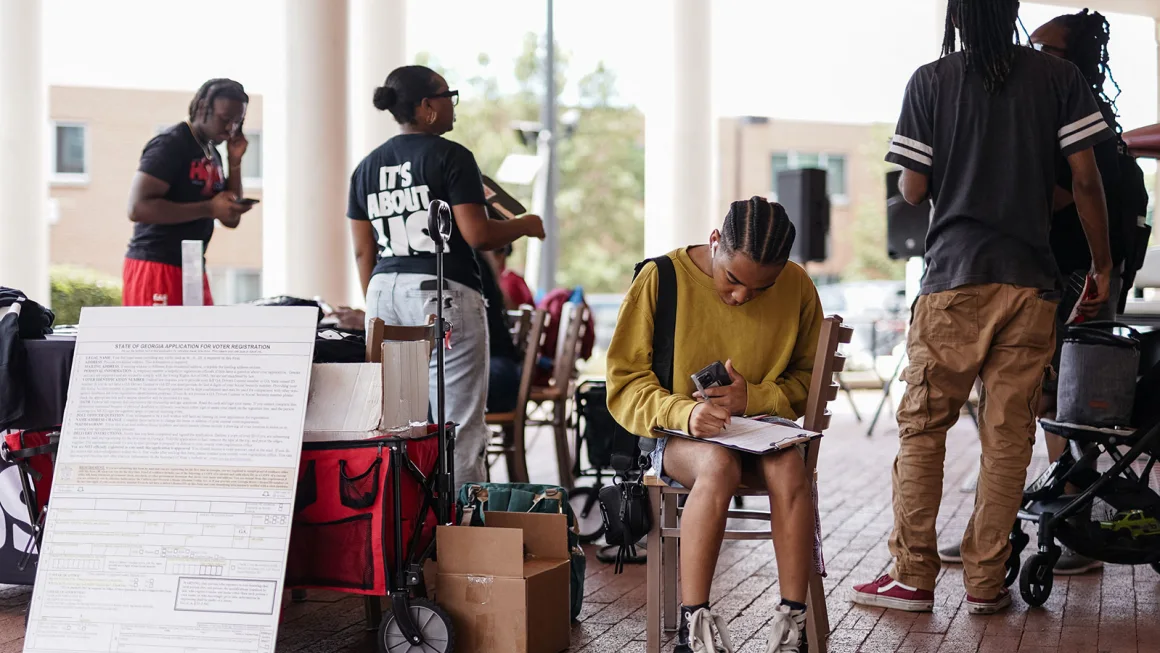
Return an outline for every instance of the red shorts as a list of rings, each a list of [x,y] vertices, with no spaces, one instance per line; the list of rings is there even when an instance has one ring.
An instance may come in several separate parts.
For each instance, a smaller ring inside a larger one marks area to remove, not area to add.
[[[182,272],[181,267],[159,263],[126,258],[123,267],[123,306],[179,306],[183,305]],[[207,277],[203,279],[204,285],[204,306],[214,305]]]

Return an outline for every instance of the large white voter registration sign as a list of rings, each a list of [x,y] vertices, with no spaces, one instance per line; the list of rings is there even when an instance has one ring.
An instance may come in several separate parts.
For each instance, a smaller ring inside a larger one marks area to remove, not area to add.
[[[155,651],[265,653],[274,652],[317,321],[317,309],[277,307],[86,308],[82,316],[24,651],[31,653]]]

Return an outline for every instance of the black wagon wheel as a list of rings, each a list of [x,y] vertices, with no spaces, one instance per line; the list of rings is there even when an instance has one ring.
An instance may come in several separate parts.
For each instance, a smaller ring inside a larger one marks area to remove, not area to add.
[[[416,598],[409,601],[412,621],[418,630],[422,641],[417,644],[410,641],[404,636],[395,615],[391,613],[385,614],[379,629],[378,645],[381,653],[452,653],[455,643],[454,630],[450,616],[440,607],[428,599]]]
[[[1050,596],[1053,587],[1054,569],[1054,562],[1048,554],[1036,553],[1025,561],[1020,576],[1020,593],[1024,600],[1031,606],[1042,606]]]
[[[1006,569],[1005,584],[1006,587],[1011,587],[1015,582],[1019,576],[1020,570],[1020,559],[1022,553],[1030,541],[1030,537],[1017,526],[1009,536],[1011,544],[1011,552],[1005,564]]]

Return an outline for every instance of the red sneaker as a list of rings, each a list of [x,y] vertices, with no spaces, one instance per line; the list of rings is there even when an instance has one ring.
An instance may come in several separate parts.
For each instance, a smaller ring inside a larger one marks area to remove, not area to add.
[[[970,614],[987,615],[994,614],[1003,610],[1010,606],[1012,602],[1011,593],[1004,587],[995,598],[987,600],[973,597],[968,594],[965,601]]]
[[[854,594],[851,600],[856,604],[915,612],[928,612],[933,610],[934,596],[932,591],[919,589],[905,585],[894,580],[888,575],[884,575],[872,583],[863,584],[854,586]]]

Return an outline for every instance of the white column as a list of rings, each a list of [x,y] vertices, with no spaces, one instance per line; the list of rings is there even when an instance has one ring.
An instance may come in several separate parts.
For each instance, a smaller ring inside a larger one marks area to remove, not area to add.
[[[1157,123],[1160,123],[1160,8],[1157,7],[1155,17],[1155,30],[1157,50]],[[1158,163],[1154,181],[1154,195],[1155,207],[1154,211],[1160,210],[1160,163]],[[1153,220],[1153,230],[1160,229],[1155,223],[1155,214]]]
[[[372,102],[374,88],[382,85],[391,71],[408,63],[406,45],[406,0],[349,0],[351,45],[350,58],[350,79],[348,97],[350,117],[348,162],[348,173],[372,150],[399,132],[398,126],[391,114],[377,110]],[[357,273],[350,274],[348,292],[355,306],[363,306],[364,299]]]
[[[20,289],[30,298],[47,306],[50,300],[48,271],[49,259],[46,189],[47,92],[42,70],[42,4],[40,0],[0,0],[0,150],[3,154],[0,158],[0,285]]]
[[[711,186],[717,182],[718,174],[713,168],[711,91],[710,0],[669,0],[656,4],[655,15],[646,28],[652,31],[644,41],[653,44],[651,63],[654,73],[646,104],[645,237],[645,256],[655,256],[685,245],[707,242],[710,231],[718,219],[711,205]]]
[[[351,42],[349,99],[351,120],[350,131],[351,136],[349,158],[352,169],[371,150],[398,133],[398,127],[390,113],[374,109],[372,98],[374,89],[382,85],[390,71],[408,63],[406,47],[406,0],[350,0],[350,26]]]
[[[273,111],[271,157],[280,157],[278,173],[285,173],[278,181],[275,205],[280,211],[268,213],[264,227],[270,239],[265,243],[266,293],[279,292],[307,298],[319,296],[336,305],[350,301],[348,278],[354,272],[349,244],[349,228],[345,216],[350,168],[347,153],[347,80],[348,26],[347,0],[296,0],[284,3],[286,26],[286,62],[283,107]]]

